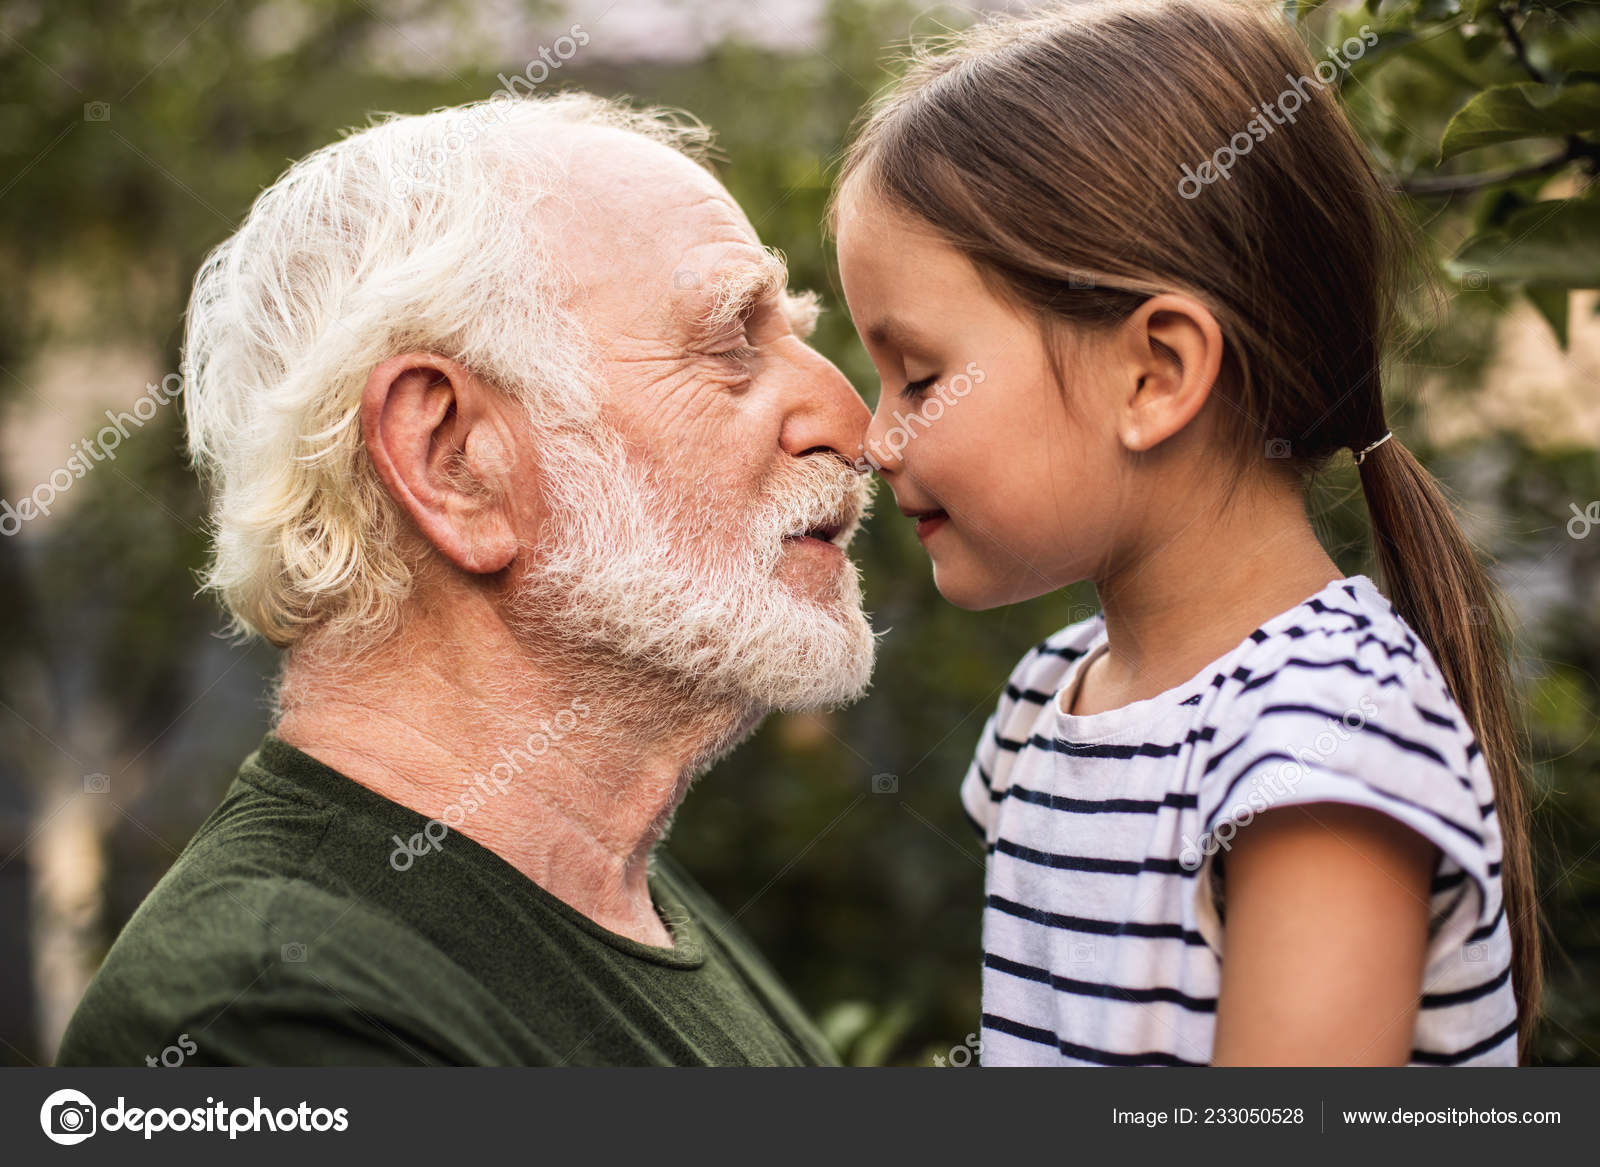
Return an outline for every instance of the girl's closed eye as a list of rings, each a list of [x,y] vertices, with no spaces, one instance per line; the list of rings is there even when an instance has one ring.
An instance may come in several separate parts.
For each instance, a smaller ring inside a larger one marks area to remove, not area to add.
[[[916,399],[922,397],[938,380],[937,375],[935,375],[908,382],[901,391],[903,397],[910,399]]]

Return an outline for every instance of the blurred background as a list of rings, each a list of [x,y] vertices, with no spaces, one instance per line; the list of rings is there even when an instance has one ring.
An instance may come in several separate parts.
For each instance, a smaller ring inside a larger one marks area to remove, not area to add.
[[[194,590],[205,551],[205,507],[183,456],[180,409],[149,390],[176,387],[181,318],[194,270],[289,162],[383,110],[418,112],[486,97],[520,74],[524,91],[574,86],[687,108],[719,132],[722,177],[767,242],[787,252],[796,283],[842,303],[820,219],[837,155],[859,106],[894,77],[896,45],[974,19],[974,9],[872,0],[483,0],[4,0],[0,11],[0,655],[0,1064],[44,1064],[106,947],[218,799],[263,732],[275,652],[221,640],[219,611]],[[1600,201],[1592,187],[1600,143],[1600,5],[1479,0],[1370,1],[1285,6],[1317,53],[1369,24],[1379,37],[1342,84],[1347,102],[1430,246],[1445,300],[1414,305],[1418,340],[1390,376],[1393,428],[1441,477],[1510,601],[1536,814],[1535,835],[1550,971],[1540,1062],[1600,1065],[1600,319]],[[838,714],[778,717],[695,788],[671,848],[751,932],[850,1063],[936,1064],[977,1028],[982,848],[959,812],[955,793],[980,729],[1016,659],[1046,634],[1095,610],[1092,590],[1075,589],[994,613],[962,613],[939,600],[911,526],[886,507],[856,544],[876,625],[889,630],[871,697]],[[1320,531],[1344,571],[1373,573],[1358,480],[1342,456],[1315,490]],[[877,380],[842,311],[827,313],[815,341],[873,402]],[[121,414],[114,457],[98,462],[79,450]],[[578,23],[589,39],[557,43]]]

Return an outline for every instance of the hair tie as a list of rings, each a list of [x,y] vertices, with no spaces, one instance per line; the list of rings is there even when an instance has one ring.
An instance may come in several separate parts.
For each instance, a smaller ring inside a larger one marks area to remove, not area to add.
[[[1388,431],[1383,436],[1355,454],[1355,463],[1358,467],[1367,455],[1388,440],[1393,437],[1393,431]]]

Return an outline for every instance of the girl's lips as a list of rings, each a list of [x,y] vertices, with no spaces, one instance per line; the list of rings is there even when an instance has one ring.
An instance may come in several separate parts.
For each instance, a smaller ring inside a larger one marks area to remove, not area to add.
[[[917,516],[916,533],[919,539],[925,541],[948,521],[948,514],[941,510]]]

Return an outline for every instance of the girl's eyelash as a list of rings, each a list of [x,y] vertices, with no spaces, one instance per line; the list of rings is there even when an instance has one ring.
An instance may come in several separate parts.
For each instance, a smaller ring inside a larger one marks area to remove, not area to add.
[[[910,382],[902,389],[902,395],[909,398],[920,396],[936,383],[938,376],[931,376],[914,382]]]

